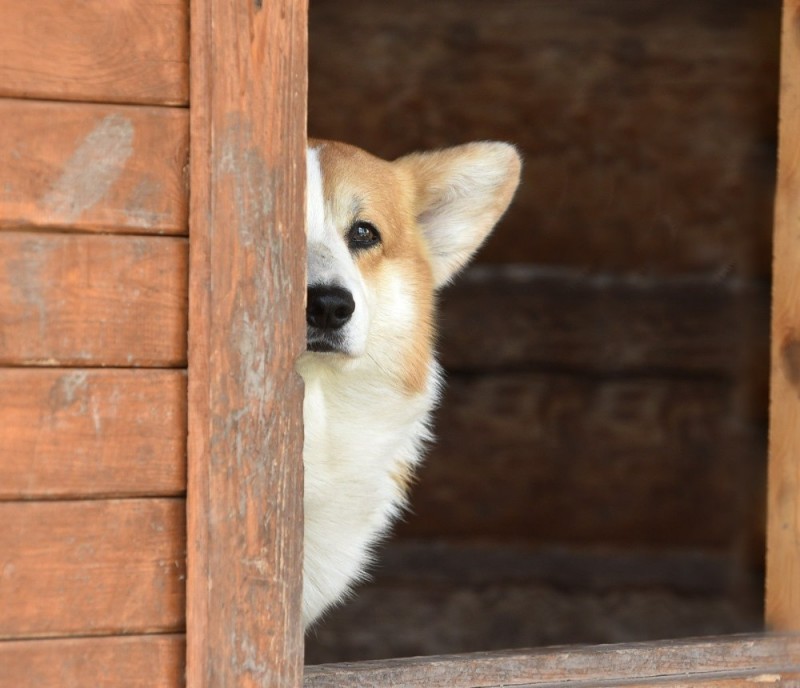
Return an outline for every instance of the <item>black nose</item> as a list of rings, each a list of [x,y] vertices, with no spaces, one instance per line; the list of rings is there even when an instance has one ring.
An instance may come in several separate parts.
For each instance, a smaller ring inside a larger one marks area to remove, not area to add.
[[[322,329],[332,330],[339,329],[349,321],[355,309],[355,303],[350,292],[340,287],[334,286],[313,286],[308,288],[307,295],[307,324]]]

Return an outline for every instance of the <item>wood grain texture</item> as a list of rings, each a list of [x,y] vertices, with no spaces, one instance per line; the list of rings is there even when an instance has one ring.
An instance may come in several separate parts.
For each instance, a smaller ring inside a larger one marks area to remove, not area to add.
[[[593,270],[632,271],[648,274],[694,272],[768,276],[775,167],[775,128],[779,43],[780,0],[671,0],[581,0],[580,5],[546,0],[445,0],[408,0],[401,10],[381,0],[319,0],[311,4],[309,130],[312,136],[344,140],[386,157],[483,138],[516,142],[524,159],[522,184],[506,218],[479,255],[480,261],[569,265]]]
[[[4,162],[0,166],[0,229],[26,227],[72,229],[101,232],[185,234],[187,226],[187,190],[184,176],[188,158],[188,111],[175,108],[138,107],[0,99],[0,150],[4,151]]]
[[[0,0],[0,90],[0,96],[88,101],[166,104],[185,104],[188,98],[188,0],[120,0],[110,3],[100,0],[32,0],[28,2]]]
[[[180,366],[186,364],[188,254],[186,240],[182,238],[77,235],[22,232],[0,232],[0,364],[11,365],[144,366]]]
[[[156,635],[152,636],[136,636],[6,641],[0,643],[0,688],[174,688],[182,685],[185,661],[185,638],[180,635]]]
[[[88,496],[176,495],[185,491],[186,403],[186,374],[182,371],[0,368],[0,426],[3,430],[0,446],[0,499],[58,498]]]
[[[184,627],[185,523],[185,504],[183,499],[130,499],[58,502],[0,502],[0,550],[2,557],[0,576],[0,634],[1,638],[177,631]]]
[[[515,538],[539,543],[576,543],[692,547],[701,546],[726,547],[759,533],[763,517],[759,486],[764,487],[765,439],[761,433],[738,420],[732,384],[717,380],[622,379],[514,372],[503,375],[450,375],[434,428],[437,438],[410,494],[411,513],[398,528],[399,535],[418,537],[490,538],[497,541]]]
[[[305,184],[307,7],[306,1],[198,0],[192,4],[192,146],[188,528],[187,683],[191,688],[299,687],[302,680],[303,632],[301,618],[302,546],[302,383],[294,371],[295,359],[305,347],[304,188]]]
[[[441,316],[441,359],[447,369],[461,371],[566,370],[578,373],[723,376],[749,382],[766,393],[769,355],[769,290],[766,284],[700,279],[645,279],[609,275],[589,276],[571,271],[544,271],[531,267],[504,268],[484,266],[472,269],[442,293]]]
[[[742,685],[765,683],[770,686],[769,675],[774,685],[789,685],[789,678],[800,672],[800,639],[796,636],[733,636],[727,637],[662,642],[480,653],[325,665],[306,668],[305,688],[384,688],[388,686],[402,686],[406,688],[492,688],[496,686],[580,686],[584,688],[599,686],[640,686],[676,685],[692,686],[705,680],[712,686],[715,680]]]
[[[800,630],[800,66],[800,1],[786,0],[784,4],[778,182],[775,210],[772,315],[770,432],[766,617],[770,627],[781,630]]]

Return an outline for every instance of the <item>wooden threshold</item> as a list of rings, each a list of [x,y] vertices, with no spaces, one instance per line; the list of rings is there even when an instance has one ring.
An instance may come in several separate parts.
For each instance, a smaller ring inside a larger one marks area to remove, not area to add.
[[[614,686],[744,686],[749,685],[800,686],[800,634],[780,635],[747,635],[583,647],[564,647],[408,658],[311,666],[305,670],[304,688],[362,688],[402,686],[406,688],[437,688],[562,687],[596,688]]]

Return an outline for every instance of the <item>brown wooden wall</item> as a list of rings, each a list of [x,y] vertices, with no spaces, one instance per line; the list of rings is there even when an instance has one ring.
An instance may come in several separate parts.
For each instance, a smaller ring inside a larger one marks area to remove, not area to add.
[[[776,161],[780,0],[579,0],[559,3],[546,0],[412,0],[401,7],[377,1],[315,0],[310,13],[309,134],[349,141],[384,156],[485,138],[509,140],[521,147],[525,172],[516,200],[468,274],[443,293],[441,352],[449,377],[432,447],[412,494],[411,512],[385,555],[392,568],[378,567],[378,581],[308,641],[315,659],[467,650],[526,643],[633,639],[696,632],[746,630],[759,624],[765,500],[770,258]],[[713,562],[714,573],[687,558],[683,570],[695,573],[693,588],[674,584],[682,554],[668,564],[657,557],[690,550]],[[695,605],[690,597],[714,592],[717,609]],[[371,624],[381,641],[370,645],[357,630]],[[405,634],[396,625],[408,614],[416,619]],[[539,562],[530,559],[536,549],[557,552]],[[631,593],[646,578],[654,593]],[[585,585],[563,571],[584,571]],[[480,559],[495,562],[494,577]],[[606,574],[617,571],[617,588]]]
[[[384,156],[482,138],[500,138],[519,144],[525,163],[523,180],[512,208],[478,258],[479,269],[444,293],[441,347],[450,382],[437,427],[439,437],[414,495],[414,515],[402,532],[413,536],[476,535],[558,542],[649,543],[723,546],[746,530],[755,536],[762,527],[768,356],[768,283],[775,158],[780,1],[739,3],[584,0],[573,2],[406,2],[402,11],[382,2],[347,4],[318,0],[311,10],[309,131],[315,136],[346,139]],[[510,497],[498,503],[488,484]],[[658,496],[659,513],[642,509]]]
[[[181,684],[184,664],[185,584],[186,395],[188,240],[188,2],[184,1],[57,2],[1,0],[0,9],[0,259],[0,573],[0,686],[164,686]]]

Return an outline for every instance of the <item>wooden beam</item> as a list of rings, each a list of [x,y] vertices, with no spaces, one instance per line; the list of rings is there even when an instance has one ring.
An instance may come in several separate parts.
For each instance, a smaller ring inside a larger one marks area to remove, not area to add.
[[[733,636],[729,637],[583,647],[490,652],[311,666],[306,669],[304,688],[392,688],[475,688],[553,686],[589,688],[613,686],[721,686],[770,685],[789,686],[800,672],[800,636]]]
[[[79,2],[55,2],[51,0],[32,0],[25,2],[0,0],[0,92],[0,96],[105,102],[146,103],[165,105],[185,104],[188,99],[188,0],[116,0],[112,3],[101,0],[83,0]]]
[[[306,0],[198,0],[192,3],[191,64],[192,107],[191,113],[192,148],[189,382],[187,681],[189,688],[299,687],[301,681],[303,644],[300,615],[302,568],[302,384],[294,370],[294,361],[305,347],[304,210],[306,123]]]
[[[139,107],[0,99],[0,148],[9,164],[0,165],[0,229],[24,227],[70,229],[98,232],[124,232],[154,234],[185,234],[187,227],[187,195],[185,173],[188,151],[188,112],[182,108]],[[64,3],[64,11],[71,9],[75,3]]]
[[[713,376],[752,381],[765,391],[768,373],[769,291],[767,283],[744,283],[740,280],[627,277],[609,274],[594,276],[567,270],[543,270],[530,266],[481,266],[472,268],[452,286],[443,291],[441,302],[441,361],[450,371],[505,372],[512,370],[570,371],[579,374],[631,374],[655,376]]]
[[[178,370],[120,370],[0,368],[0,427],[3,431],[0,446],[0,499],[175,495],[185,491],[186,404],[186,373]]]
[[[8,641],[0,643],[0,688],[157,688],[170,688],[183,685],[185,640],[182,635],[166,634],[147,636],[135,635],[120,637],[68,638],[38,640]]]
[[[0,232],[0,365],[137,366],[183,366],[186,362],[188,254],[186,239],[161,237],[102,236],[24,232]]]
[[[770,435],[766,604],[766,617],[769,627],[780,630],[800,630],[800,35],[797,30],[800,0],[784,0],[780,106],[778,182],[775,210],[772,314]]]
[[[183,499],[126,499],[57,502],[0,502],[0,549],[3,566],[0,582],[0,638],[178,631],[184,626],[184,594],[185,504]]]

